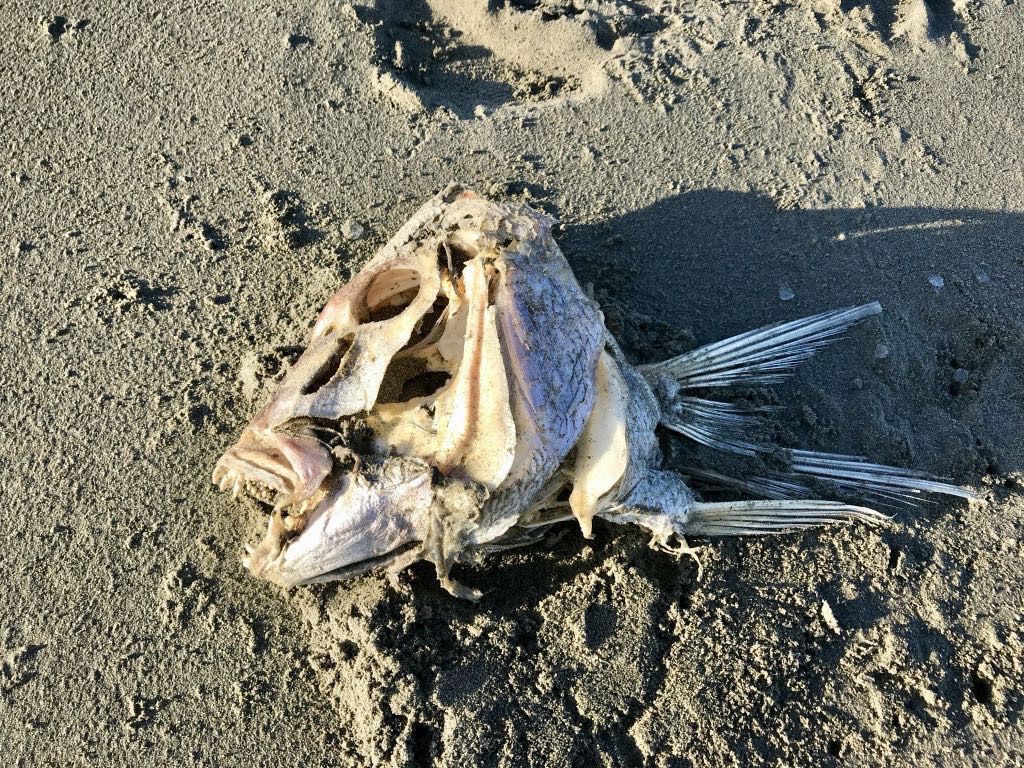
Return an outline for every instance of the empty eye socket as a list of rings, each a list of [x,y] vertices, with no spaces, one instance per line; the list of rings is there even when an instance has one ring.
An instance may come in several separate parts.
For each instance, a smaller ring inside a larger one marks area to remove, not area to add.
[[[419,292],[421,281],[419,273],[409,269],[393,269],[378,275],[371,283],[366,294],[366,302],[370,323],[393,318],[402,312],[415,299]]]
[[[345,357],[353,345],[354,339],[354,333],[349,333],[340,339],[335,348],[319,367],[307,383],[302,387],[301,395],[308,395],[318,391],[332,379],[338,371]]]
[[[443,371],[426,371],[410,378],[403,382],[402,389],[400,396],[402,402],[432,395],[444,387],[451,378],[451,374]]]
[[[423,360],[414,358],[393,359],[386,372],[376,401],[381,404],[402,403],[417,398],[432,396],[445,386],[451,378],[451,374],[444,371],[428,370]]]

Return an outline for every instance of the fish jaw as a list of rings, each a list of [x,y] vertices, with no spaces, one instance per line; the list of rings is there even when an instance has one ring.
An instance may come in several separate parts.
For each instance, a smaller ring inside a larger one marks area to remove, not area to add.
[[[388,556],[411,543],[422,541],[426,534],[433,497],[431,468],[423,462],[393,456],[378,464],[360,467],[341,476],[333,488],[311,513],[302,531],[291,539],[279,513],[272,515],[264,540],[256,547],[251,549],[242,562],[255,576],[284,587],[331,579],[331,574],[342,569]]]
[[[244,492],[267,503],[273,504],[277,510],[311,500],[319,491],[333,468],[333,459],[324,446],[315,438],[302,435],[289,435],[274,431],[256,420],[245,429],[240,439],[221,456],[213,472],[213,482],[223,490],[231,489],[234,497]]]

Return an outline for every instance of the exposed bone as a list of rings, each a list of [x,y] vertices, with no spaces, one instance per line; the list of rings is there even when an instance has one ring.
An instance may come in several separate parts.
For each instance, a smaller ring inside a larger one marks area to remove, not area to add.
[[[628,392],[616,364],[606,351],[599,360],[596,375],[596,398],[594,408],[578,443],[572,493],[569,498],[569,504],[580,525],[584,538],[592,538],[592,520],[598,510],[599,499],[615,487],[622,480],[629,458],[629,450],[627,438]]]
[[[275,512],[270,518],[267,531],[260,543],[255,548],[246,546],[247,556],[242,558],[242,564],[256,576],[261,576],[270,563],[274,562],[281,552],[281,540],[285,530],[280,512]]]
[[[779,383],[792,374],[794,368],[836,339],[844,331],[868,317],[880,314],[882,309],[878,301],[863,305],[830,311],[798,320],[764,327],[704,346],[671,359],[639,367],[642,374],[651,378],[660,375],[670,376],[685,388]]]
[[[333,491],[311,512],[303,530],[298,536],[283,543],[286,529],[278,514],[274,515],[267,536],[258,549],[260,556],[251,555],[246,564],[256,575],[285,587],[317,580],[335,570],[354,563],[382,556],[420,537],[433,496],[430,468],[423,462],[400,459],[387,459],[380,463],[364,466],[360,472],[346,475]],[[276,535],[276,545],[270,541]]]
[[[439,426],[440,442],[434,455],[435,464],[448,475],[457,468],[468,477],[494,490],[507,475],[514,457],[516,434],[509,403],[507,377],[497,333],[494,308],[489,306],[489,285],[484,264],[475,259],[466,265],[463,275],[466,283],[468,314],[462,355],[453,386],[446,388],[437,401],[435,423]]]

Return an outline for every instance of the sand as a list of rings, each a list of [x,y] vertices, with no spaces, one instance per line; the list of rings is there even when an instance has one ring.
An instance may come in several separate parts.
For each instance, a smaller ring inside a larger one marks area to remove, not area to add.
[[[337,2],[242,2],[37,4],[8,0],[0,17],[0,248],[0,378],[3,598],[0,602],[0,739],[8,765],[427,766],[1019,765],[1024,756],[1022,505],[1024,446],[1022,267],[1024,263],[1024,16],[1020,4],[967,0],[736,2],[656,0]],[[209,483],[211,469],[298,347],[325,298],[428,197],[454,179],[501,199],[526,200],[560,218],[559,242],[636,361],[650,360],[765,323],[877,298],[886,309],[777,390],[779,437],[791,443],[931,470],[983,490],[987,504],[940,500],[902,511],[884,528],[843,527],[774,539],[706,542],[700,582],[693,563],[649,550],[643,532],[600,525],[590,543],[569,526],[543,544],[458,569],[457,577],[488,592],[479,606],[450,599],[426,568],[411,569],[396,592],[382,576],[287,592],[250,578],[238,564],[243,544],[257,538],[265,515],[255,504],[235,505]]]

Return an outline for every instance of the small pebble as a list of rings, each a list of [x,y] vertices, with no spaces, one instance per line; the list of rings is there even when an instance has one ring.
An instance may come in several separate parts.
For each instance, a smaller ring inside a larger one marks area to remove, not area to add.
[[[352,240],[356,240],[362,237],[365,232],[365,228],[359,223],[353,219],[349,218],[341,224],[341,232],[346,239]]]
[[[953,373],[953,378],[955,382],[962,385],[966,383],[969,379],[969,370],[962,368],[956,368]]]
[[[785,301],[789,301],[795,298],[795,292],[787,285],[784,284],[780,286],[778,293],[780,300]]]
[[[878,343],[875,348],[874,353],[874,358],[877,360],[881,360],[886,358],[890,355],[890,350],[886,344],[882,343]]]
[[[981,284],[988,284],[991,282],[991,278],[984,269],[978,268],[975,272],[976,280]]]
[[[820,610],[821,616],[827,627],[837,634],[841,634],[841,628],[836,618],[828,601],[823,599]]]
[[[933,287],[937,294],[944,286],[944,278],[940,275],[933,275],[928,278],[929,282]]]

